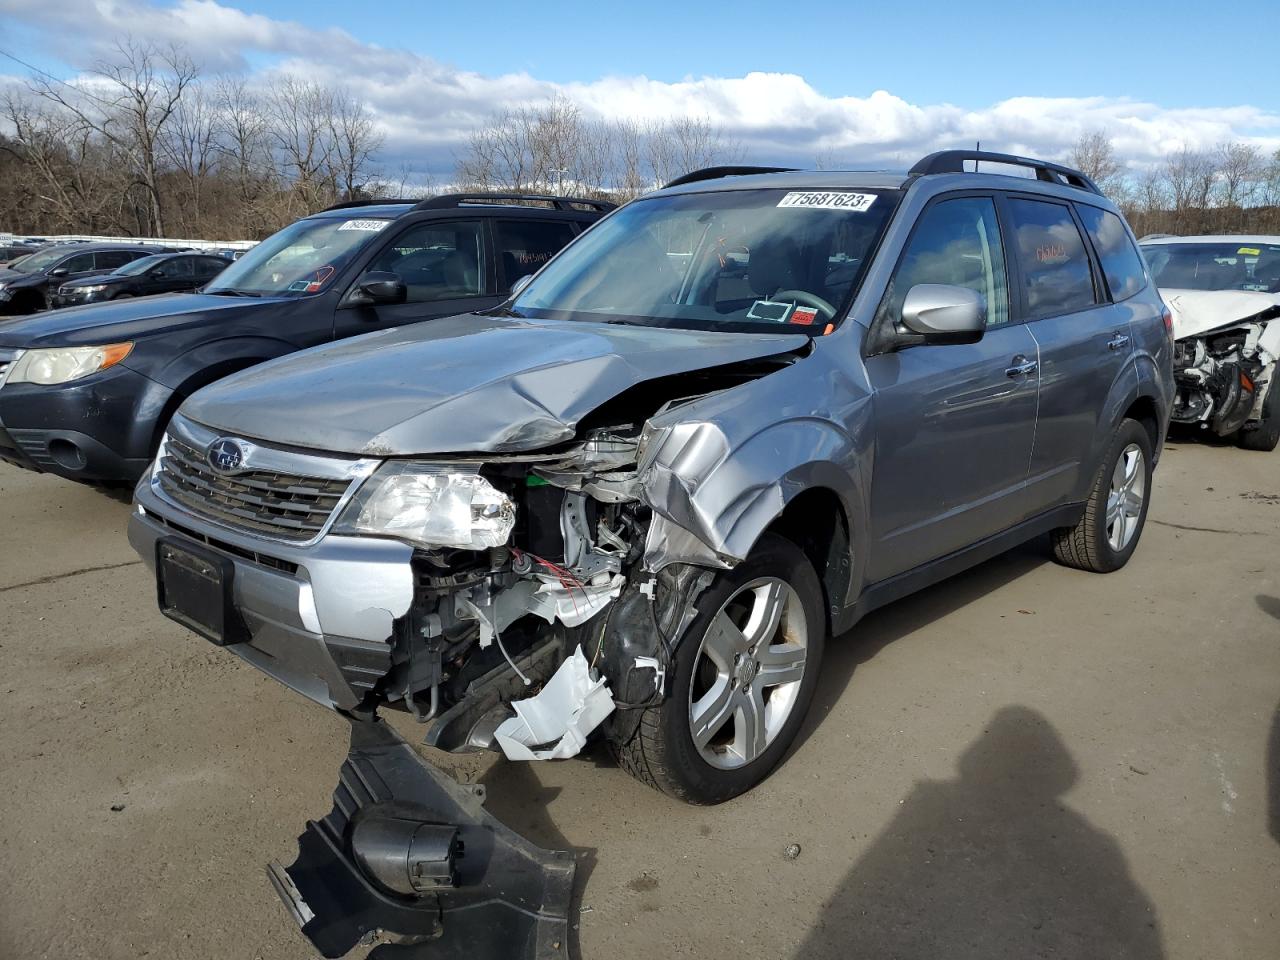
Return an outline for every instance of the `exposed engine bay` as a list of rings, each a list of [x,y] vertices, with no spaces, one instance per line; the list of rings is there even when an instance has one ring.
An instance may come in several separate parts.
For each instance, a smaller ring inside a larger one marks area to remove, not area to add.
[[[1273,392],[1280,352],[1280,296],[1251,292],[1166,290],[1162,292],[1174,315],[1176,397],[1171,417],[1176,423],[1197,424],[1223,437],[1269,429],[1269,397]]]
[[[669,527],[651,506],[652,483],[661,472],[654,447],[663,433],[651,427],[648,416],[624,417],[636,409],[664,415],[689,400],[759,377],[795,359],[785,355],[644,384],[597,411],[580,432],[581,439],[541,453],[486,456],[482,462],[449,462],[449,470],[474,471],[485,492],[471,492],[473,515],[493,520],[494,544],[483,549],[416,549],[413,556],[414,594],[409,612],[395,622],[391,667],[371,689],[362,708],[386,705],[405,710],[429,726],[426,743],[452,752],[499,747],[510,759],[562,759],[578,753],[592,728],[617,709],[607,728],[616,735],[627,712],[661,703],[673,647],[694,614],[693,602],[718,567],[732,566],[735,557],[706,550],[702,565],[679,562],[692,552],[669,543]],[[607,707],[587,709],[586,684]],[[553,699],[558,689],[579,691]],[[542,704],[532,702],[546,683]]]

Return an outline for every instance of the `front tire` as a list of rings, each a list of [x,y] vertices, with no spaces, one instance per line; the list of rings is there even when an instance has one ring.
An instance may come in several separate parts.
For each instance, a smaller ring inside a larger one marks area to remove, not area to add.
[[[1052,533],[1055,558],[1061,564],[1083,570],[1105,573],[1120,569],[1127,563],[1137,546],[1144,526],[1149,505],[1152,476],[1152,441],[1145,427],[1134,419],[1125,419],[1117,429],[1099,467],[1084,513],[1075,526],[1059,528]]]
[[[1280,364],[1273,368],[1272,380],[1259,422],[1250,429],[1243,430],[1238,434],[1237,441],[1239,446],[1244,449],[1263,452],[1274,451],[1280,444],[1280,382],[1274,382],[1280,375]]]
[[[796,737],[813,696],[824,646],[826,627],[822,589],[811,564],[799,548],[782,537],[766,533],[746,561],[718,575],[696,603],[697,613],[678,647],[668,697],[660,706],[645,709],[629,740],[610,744],[621,766],[637,778],[671,796],[695,804],[716,804],[733,798],[763,781],[777,766]]]

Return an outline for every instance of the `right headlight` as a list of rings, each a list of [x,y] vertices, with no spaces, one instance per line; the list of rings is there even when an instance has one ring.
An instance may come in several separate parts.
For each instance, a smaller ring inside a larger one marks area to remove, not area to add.
[[[333,528],[333,533],[371,535],[397,538],[427,548],[448,547],[477,550],[500,546],[508,541],[515,523],[515,503],[477,473],[445,466],[401,461],[388,461],[370,477],[348,504]]]

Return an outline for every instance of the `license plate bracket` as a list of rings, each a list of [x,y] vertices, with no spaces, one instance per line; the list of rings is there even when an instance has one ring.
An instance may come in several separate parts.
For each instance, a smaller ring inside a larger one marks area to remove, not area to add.
[[[246,640],[248,634],[233,605],[234,563],[228,558],[208,549],[175,538],[165,537],[156,542],[156,568],[157,596],[160,612],[219,646],[228,646]]]

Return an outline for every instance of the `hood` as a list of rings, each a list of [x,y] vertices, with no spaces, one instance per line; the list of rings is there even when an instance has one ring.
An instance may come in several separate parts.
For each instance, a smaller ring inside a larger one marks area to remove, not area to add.
[[[1173,314],[1174,340],[1201,335],[1257,318],[1259,314],[1274,311],[1280,316],[1280,294],[1246,291],[1208,291],[1162,288],[1159,292]]]
[[[44,278],[44,273],[27,273],[14,270],[8,268],[0,267],[0,283],[11,285],[34,280],[40,280]]]
[[[60,285],[61,287],[74,288],[97,285],[126,283],[137,278],[133,276],[118,276],[110,273],[84,277],[68,281]]]
[[[173,294],[161,296],[96,303],[0,321],[0,346],[17,347],[94,345],[138,338],[149,334],[207,322],[212,315],[229,319],[233,314],[257,311],[266,305],[280,302],[277,298],[263,299],[193,294]]]
[[[381,332],[294,354],[234,375],[194,394],[182,407],[183,414],[216,430],[267,441],[357,455],[402,456],[436,453],[531,451],[572,439],[578,421],[610,399],[642,381],[799,350],[809,342],[808,336],[782,333],[719,333],[568,321],[539,321],[463,315]]]

